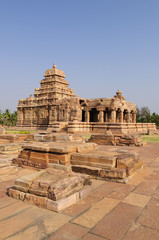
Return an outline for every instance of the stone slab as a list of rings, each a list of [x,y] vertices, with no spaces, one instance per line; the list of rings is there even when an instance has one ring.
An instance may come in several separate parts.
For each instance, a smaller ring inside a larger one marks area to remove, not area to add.
[[[95,226],[105,215],[106,214],[110,212],[119,202],[119,201],[115,199],[107,198],[106,197],[100,201],[96,203],[87,211],[78,217],[73,220],[72,222],[88,228],[91,228]]]
[[[61,228],[53,235],[49,237],[49,240],[61,239],[62,240],[75,240],[82,239],[82,238],[88,231],[88,229],[71,223],[68,223]]]
[[[122,202],[123,202],[137,206],[142,207],[144,208],[147,204],[149,201],[151,197],[149,196],[145,196],[140,194],[130,193],[127,197],[122,200]]]
[[[140,213],[142,208],[124,203],[119,203],[117,207],[102,219],[95,227],[92,232],[97,235],[98,235],[107,239],[116,240],[121,240],[125,233],[127,232],[131,225],[133,223]]]

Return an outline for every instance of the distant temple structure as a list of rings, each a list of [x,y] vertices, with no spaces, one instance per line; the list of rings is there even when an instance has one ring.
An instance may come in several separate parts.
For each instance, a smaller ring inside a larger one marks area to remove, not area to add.
[[[110,130],[114,133],[146,132],[149,130],[155,130],[155,124],[142,124],[140,123],[136,124],[136,105],[125,100],[120,90],[118,90],[113,98],[106,98],[88,99],[80,98],[76,95],[74,93],[73,89],[68,88],[69,84],[65,79],[65,75],[63,71],[56,68],[56,65],[53,65],[53,68],[46,71],[44,75],[44,79],[40,81],[41,87],[39,88],[35,88],[34,97],[31,96],[25,99],[20,99],[18,105],[18,116],[17,127],[41,129],[51,129],[56,132],[60,131],[75,132],[100,132],[104,133]]]

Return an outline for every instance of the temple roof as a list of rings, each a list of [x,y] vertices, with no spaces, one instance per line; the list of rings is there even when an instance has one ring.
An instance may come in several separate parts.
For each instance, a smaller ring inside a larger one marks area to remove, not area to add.
[[[44,77],[53,76],[55,75],[58,76],[65,78],[66,77],[63,71],[56,68],[56,66],[54,63],[53,68],[49,69],[45,71]]]

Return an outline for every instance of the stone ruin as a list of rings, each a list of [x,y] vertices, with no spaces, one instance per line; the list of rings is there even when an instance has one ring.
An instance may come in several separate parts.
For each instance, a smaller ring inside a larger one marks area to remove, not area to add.
[[[31,96],[26,99],[20,99],[17,107],[18,115],[17,127],[40,129],[49,129],[55,132],[66,131],[69,133],[83,132],[98,133],[107,133],[110,129],[113,134],[123,133],[123,134],[139,132],[145,133],[156,130],[155,124],[151,123],[136,123],[136,105],[125,100],[120,90],[118,90],[113,98],[106,98],[88,99],[80,98],[76,95],[74,93],[73,89],[68,89],[69,83],[65,79],[65,75],[63,71],[56,68],[55,64],[52,69],[47,70],[44,75],[44,79],[40,81],[41,87],[35,89],[34,96]]]
[[[32,175],[22,177],[16,180],[13,186],[8,189],[8,195],[17,199],[34,204],[40,207],[43,207],[58,212],[87,196],[92,190],[90,177],[93,178],[125,183],[135,175],[143,166],[143,162],[138,156],[138,155],[132,152],[124,150],[117,150],[116,148],[106,149],[99,149],[97,144],[89,143],[66,141],[61,142],[32,142],[24,144],[18,157],[13,159],[13,163],[18,166],[29,167],[40,170]]]
[[[75,203],[87,196],[91,191],[91,182],[88,176],[81,174],[75,174],[77,173],[62,171],[48,168],[45,170],[43,170],[30,175],[24,176],[16,180],[14,186],[8,189],[8,193],[11,197],[30,203],[34,204],[40,207],[46,208],[46,209],[58,212]]]
[[[101,144],[119,146],[127,145],[142,146],[141,136],[136,133],[146,133],[149,131],[155,131],[156,127],[153,123],[148,124],[136,123],[136,105],[125,100],[120,90],[118,90],[113,98],[86,99],[80,98],[74,94],[73,90],[68,88],[69,84],[65,79],[65,74],[54,65],[52,69],[47,70],[44,75],[45,78],[40,82],[41,87],[35,89],[34,95],[24,100],[19,100],[18,109],[18,118],[17,127],[48,130],[44,133],[32,135],[27,143],[22,143],[22,149],[18,156],[12,160],[15,165],[25,167],[30,167],[38,170],[32,175],[22,177],[16,180],[12,188],[8,189],[8,194],[12,197],[58,212],[81,199],[91,192],[91,182],[90,177],[93,178],[125,183],[130,179],[143,167],[143,163],[139,156],[133,152],[120,149],[114,147],[110,148],[100,148],[96,143]],[[79,134],[88,133],[91,135],[89,143],[84,141]]]
[[[135,154],[128,151],[117,150],[113,148],[112,149],[99,149],[98,146],[92,143],[61,142],[51,142],[47,143],[35,142],[37,143],[24,144],[23,149],[18,156],[18,158],[13,158],[13,163],[19,166],[26,166],[41,169],[51,168],[50,167],[60,170],[72,171],[80,173],[84,173],[101,179],[120,182],[124,182],[128,181],[131,177],[137,170],[142,168],[143,164],[142,160]]]
[[[28,134],[0,134],[0,154],[11,154],[18,153],[21,149],[22,144],[24,143],[21,143],[28,139],[32,139],[33,137],[32,135]]]

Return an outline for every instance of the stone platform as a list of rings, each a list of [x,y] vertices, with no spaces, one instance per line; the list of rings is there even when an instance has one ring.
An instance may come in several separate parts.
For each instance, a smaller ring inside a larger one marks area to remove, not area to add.
[[[3,154],[11,154],[18,153],[21,149],[21,145],[23,144],[19,143],[9,143],[5,144],[0,144],[0,153]]]
[[[29,134],[0,134],[0,144],[7,143],[18,143],[22,142],[27,139],[33,139],[33,135]]]
[[[53,142],[45,143],[35,142],[37,143],[24,144],[23,148],[18,157],[13,159],[13,163],[19,166],[26,166],[35,168],[40,169],[44,169],[50,167],[58,169],[66,170],[88,174],[93,176],[97,178],[101,178],[106,180],[126,182],[137,170],[142,168],[143,164],[140,158],[135,154],[128,151],[117,150],[113,147],[112,150],[107,150],[99,149],[98,145],[95,146],[93,143],[86,143],[64,142]]]
[[[139,146],[139,147],[144,145],[145,143],[146,142],[142,142],[142,138],[140,134],[92,134],[89,140],[89,142],[97,143],[98,144],[110,145],[125,146],[123,145],[130,146]]]
[[[24,165],[41,169],[47,168],[50,164],[70,165],[71,154],[77,152],[82,152],[89,151],[94,149],[94,144],[90,143],[85,144],[87,143],[66,142],[57,142],[59,143],[54,142],[42,143],[38,142],[36,143],[32,143],[26,144],[22,146],[23,150],[19,154],[18,158],[14,159],[13,158],[13,163],[18,165],[20,166]]]
[[[98,149],[85,153],[73,153],[71,158],[72,170],[76,172],[86,173],[87,174],[95,176],[98,178],[101,178],[107,180],[123,182],[127,182],[137,171],[143,167],[143,163],[141,159],[139,158],[137,154],[131,153],[129,151],[113,150],[114,151],[108,150],[97,150]]]
[[[33,136],[29,134],[0,134],[0,154],[11,154],[18,153],[21,149],[22,144],[23,144],[22,142],[24,141],[33,139]]]
[[[14,198],[27,202],[34,204],[40,207],[46,208],[46,209],[58,212],[73,204],[77,202],[81,199],[87,196],[91,191],[91,182],[88,176],[71,172],[66,172],[47,168],[49,169],[39,171],[34,173],[30,175],[24,176],[20,178],[15,180],[14,186],[8,189],[8,195]]]

